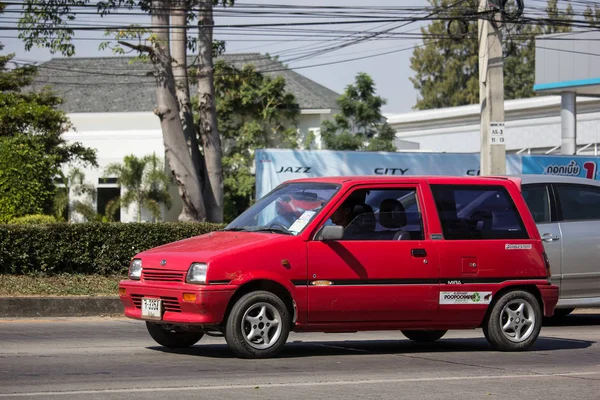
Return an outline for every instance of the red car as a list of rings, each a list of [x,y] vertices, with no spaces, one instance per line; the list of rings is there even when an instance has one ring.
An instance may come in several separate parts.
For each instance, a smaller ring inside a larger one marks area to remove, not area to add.
[[[429,342],[439,339],[450,329],[472,329],[481,327],[488,341],[494,348],[505,351],[526,350],[539,336],[543,316],[552,316],[558,297],[558,288],[550,283],[550,268],[536,225],[522,196],[518,179],[484,177],[337,177],[293,180],[284,183],[262,198],[223,230],[153,248],[134,256],[129,271],[129,279],[121,282],[119,288],[126,316],[145,321],[150,335],[161,345],[172,348],[192,346],[205,335],[223,335],[232,351],[241,358],[272,357],[284,347],[290,331],[350,332],[368,330],[399,330],[412,341]]]

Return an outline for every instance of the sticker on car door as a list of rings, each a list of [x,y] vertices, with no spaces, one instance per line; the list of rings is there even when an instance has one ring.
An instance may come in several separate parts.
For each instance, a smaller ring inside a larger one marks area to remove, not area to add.
[[[440,304],[490,304],[492,297],[492,292],[440,292]]]

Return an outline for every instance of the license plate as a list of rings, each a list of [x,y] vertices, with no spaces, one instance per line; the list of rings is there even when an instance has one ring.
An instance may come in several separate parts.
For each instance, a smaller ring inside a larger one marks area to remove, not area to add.
[[[161,299],[143,298],[142,301],[142,317],[148,319],[153,319],[158,320],[162,319],[162,303]]]

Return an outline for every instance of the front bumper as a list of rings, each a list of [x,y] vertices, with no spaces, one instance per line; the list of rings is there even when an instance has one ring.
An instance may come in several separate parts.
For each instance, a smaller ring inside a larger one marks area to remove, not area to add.
[[[552,317],[554,314],[554,310],[559,298],[559,290],[558,286],[554,285],[536,285],[540,293],[543,302],[544,312],[544,317]]]
[[[236,288],[228,285],[200,286],[185,284],[177,284],[165,283],[163,284],[126,280],[120,282],[119,289],[126,292],[120,295],[120,299],[124,306],[124,314],[129,318],[176,324],[211,326],[220,324],[223,320],[230,300]],[[163,312],[160,320],[143,318],[141,304],[144,297],[158,299],[162,299],[163,307]],[[197,295],[195,301],[183,301],[183,293],[193,293]]]

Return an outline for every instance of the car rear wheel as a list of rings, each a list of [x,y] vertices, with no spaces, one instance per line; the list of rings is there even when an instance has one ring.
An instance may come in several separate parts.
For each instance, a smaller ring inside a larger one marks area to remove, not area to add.
[[[416,342],[427,343],[434,342],[438,340],[446,334],[448,330],[402,330],[403,335],[409,339]]]
[[[186,348],[191,346],[198,342],[203,336],[203,332],[191,332],[183,331],[171,325],[159,324],[147,321],[146,324],[147,329],[151,337],[159,344],[168,348]]]
[[[541,329],[543,316],[539,302],[533,294],[525,291],[511,291],[503,295],[495,302],[487,320],[483,325],[484,334],[489,343],[496,349],[503,351],[522,351],[527,349],[536,341]]]
[[[286,343],[289,334],[291,323],[290,317],[287,307],[279,297],[268,291],[255,291],[242,296],[234,305],[226,322],[225,337],[230,349],[240,358],[267,358],[276,355]]]

